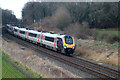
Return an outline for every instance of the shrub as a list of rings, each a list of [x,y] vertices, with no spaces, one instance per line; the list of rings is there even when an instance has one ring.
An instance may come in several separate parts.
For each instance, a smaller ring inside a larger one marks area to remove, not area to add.
[[[112,34],[104,33],[102,35],[98,36],[97,40],[101,40],[106,42],[111,43],[119,42],[120,40],[120,38],[117,36]]]
[[[84,34],[81,34],[77,37],[83,39],[88,39],[88,36]]]
[[[109,43],[112,43],[119,42],[120,40],[118,36],[114,35],[108,35],[107,40],[105,40]]]
[[[55,12],[53,15],[54,18],[58,28],[61,30],[65,30],[63,29],[68,26],[71,22],[72,20],[68,10],[64,7],[59,7]]]
[[[80,28],[78,27],[82,26],[78,23],[74,23],[72,24],[71,24],[67,27],[64,29],[64,32],[75,37],[76,37],[80,36],[78,35],[81,34],[80,32]]]
[[[66,33],[75,37],[79,39],[79,38],[84,39],[88,39],[88,36],[90,36],[94,35],[95,31],[95,30],[89,28],[89,26],[87,22],[82,22],[84,23],[80,24],[77,22],[72,24],[71,24],[63,30],[65,31],[63,32],[67,32]]]
[[[95,31],[94,32],[92,35],[92,36],[94,40],[98,40],[98,33],[99,32]]]

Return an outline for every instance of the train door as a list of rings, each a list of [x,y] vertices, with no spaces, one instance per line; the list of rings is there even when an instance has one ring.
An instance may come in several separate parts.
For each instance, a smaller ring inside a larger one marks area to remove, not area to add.
[[[62,39],[58,37],[57,44],[58,50],[60,53],[63,48],[63,44]]]

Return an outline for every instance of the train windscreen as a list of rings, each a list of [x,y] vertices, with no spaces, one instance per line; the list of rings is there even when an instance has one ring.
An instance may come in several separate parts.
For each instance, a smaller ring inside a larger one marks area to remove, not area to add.
[[[65,43],[68,44],[73,44],[73,40],[71,36],[65,36]]]

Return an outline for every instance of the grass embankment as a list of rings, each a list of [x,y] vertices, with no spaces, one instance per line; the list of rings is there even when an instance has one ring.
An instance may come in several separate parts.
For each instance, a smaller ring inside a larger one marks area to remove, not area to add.
[[[20,72],[19,73],[19,69],[18,71],[17,69],[13,67],[13,65],[12,65],[4,59],[6,58],[14,63],[14,65],[23,71],[24,73],[34,78],[42,78],[40,75],[32,71],[28,68],[27,67],[22,65],[18,62],[11,59],[9,55],[8,55],[4,52],[0,50],[1,54],[2,52],[2,56],[6,57],[5,58],[1,57],[0,55],[0,58],[2,58],[2,78],[27,78],[25,75]]]
[[[3,58],[2,59],[2,78],[27,78],[25,76],[16,69]]]
[[[1,61],[2,59],[2,78],[26,78],[24,75],[15,68],[9,63],[6,61],[6,59],[1,56],[0,57],[1,59],[2,57]],[[2,54],[4,56],[8,58],[9,56],[5,54],[5,53],[0,50],[0,51]]]
[[[107,48],[119,49],[120,47],[119,45],[116,45],[116,44],[110,44],[110,43],[107,43],[102,41],[96,41],[98,43],[97,45],[93,45],[93,47],[103,47],[103,46]],[[98,44],[100,44],[98,45]]]

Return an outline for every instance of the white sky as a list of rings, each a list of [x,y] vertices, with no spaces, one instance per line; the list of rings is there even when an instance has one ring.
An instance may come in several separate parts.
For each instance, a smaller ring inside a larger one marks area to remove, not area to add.
[[[17,18],[21,19],[22,18],[21,14],[22,8],[23,8],[25,3],[29,1],[30,0],[0,0],[0,7],[3,9],[8,9],[13,11]]]

